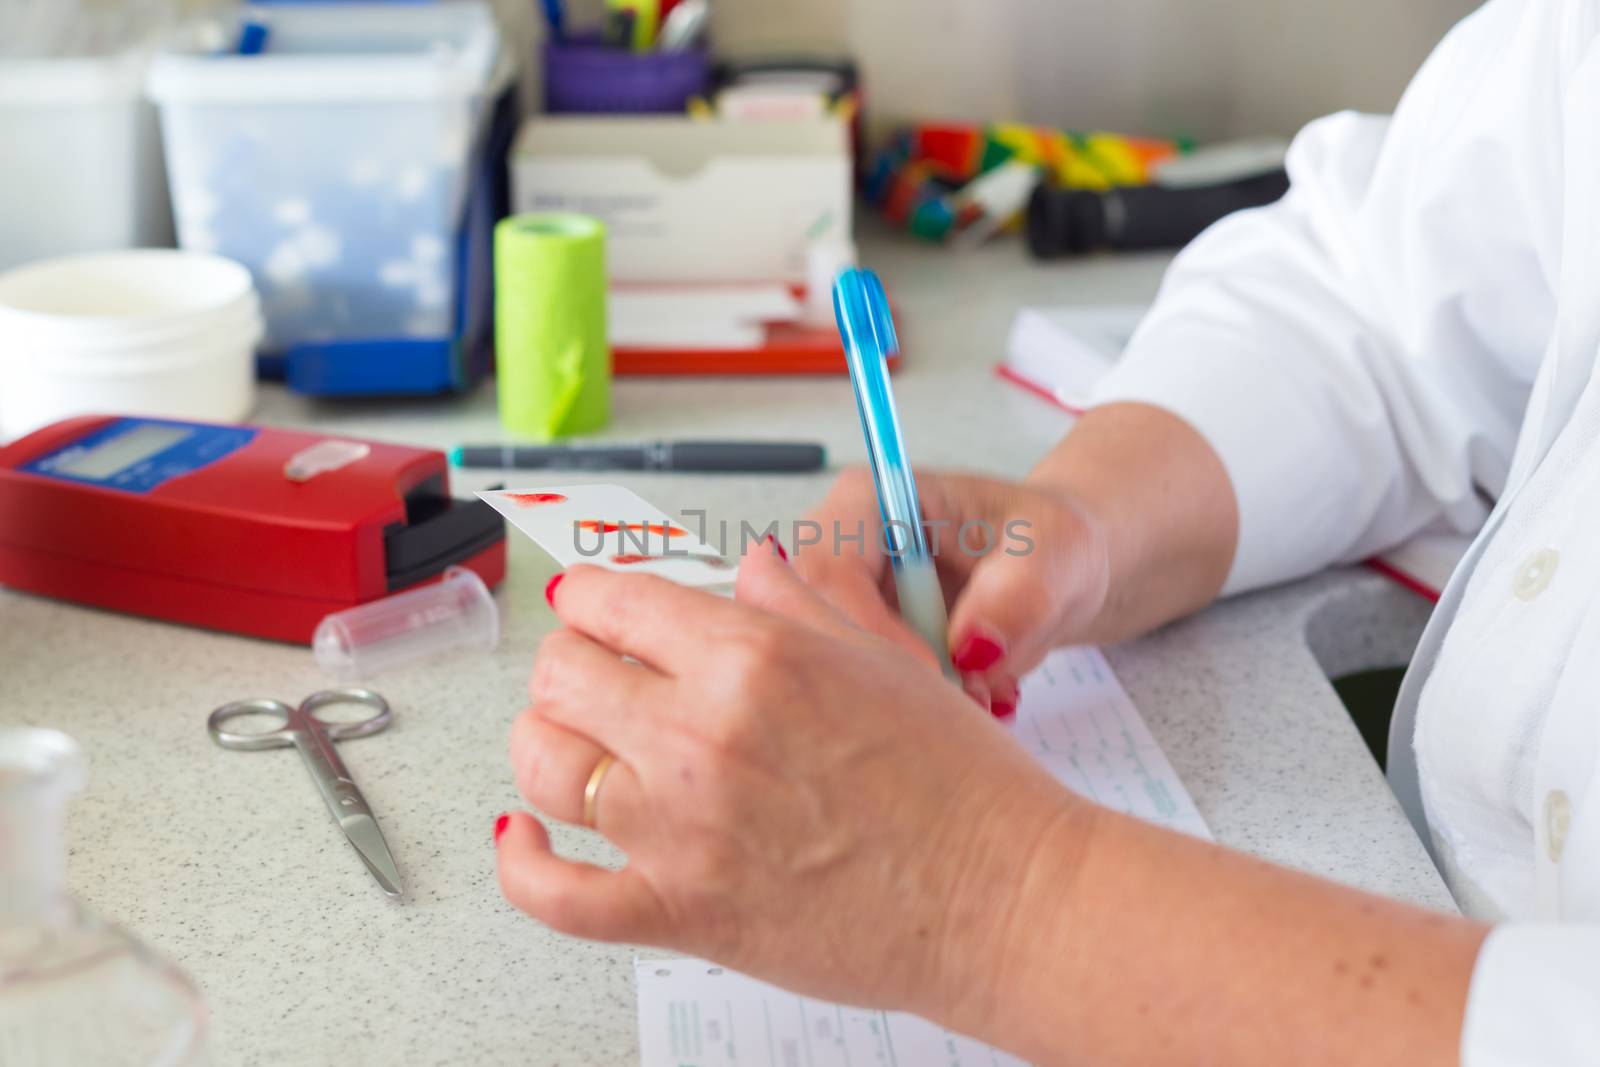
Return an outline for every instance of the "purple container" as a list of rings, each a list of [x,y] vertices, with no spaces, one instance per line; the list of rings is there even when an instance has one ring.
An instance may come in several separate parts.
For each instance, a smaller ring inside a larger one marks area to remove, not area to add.
[[[596,43],[570,41],[559,44],[547,42],[544,49],[545,71],[545,110],[552,113],[667,113],[684,111],[690,99],[707,91],[710,74],[710,59],[703,49],[674,52],[637,53]]]

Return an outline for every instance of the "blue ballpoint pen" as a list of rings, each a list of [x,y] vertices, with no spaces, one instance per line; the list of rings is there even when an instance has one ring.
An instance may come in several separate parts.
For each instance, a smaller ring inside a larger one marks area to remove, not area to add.
[[[906,452],[890,383],[887,358],[900,350],[887,298],[880,280],[871,272],[847,268],[834,283],[834,305],[861,420],[884,525],[885,546],[889,551],[901,615],[934,651],[947,676],[955,677],[947,645],[947,611],[935,564],[927,545],[914,478]]]

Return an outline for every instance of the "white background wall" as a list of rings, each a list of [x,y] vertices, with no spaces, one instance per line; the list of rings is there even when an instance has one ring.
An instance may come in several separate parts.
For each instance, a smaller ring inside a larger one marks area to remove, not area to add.
[[[1200,137],[1292,132],[1309,119],[1344,107],[1388,111],[1422,59],[1448,27],[1477,5],[1475,0],[712,0],[717,45],[730,54],[797,47],[850,50],[864,65],[875,123],[911,118],[1016,119],[1035,123]],[[496,0],[529,37],[537,0]],[[596,18],[599,0],[568,0],[582,17]]]

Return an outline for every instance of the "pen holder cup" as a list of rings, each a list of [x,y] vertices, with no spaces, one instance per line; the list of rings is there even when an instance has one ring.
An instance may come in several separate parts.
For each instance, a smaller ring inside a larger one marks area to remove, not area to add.
[[[545,44],[545,110],[551,113],[682,113],[692,97],[705,93],[710,81],[710,60],[703,48],[676,52],[636,53],[594,42],[573,41]]]

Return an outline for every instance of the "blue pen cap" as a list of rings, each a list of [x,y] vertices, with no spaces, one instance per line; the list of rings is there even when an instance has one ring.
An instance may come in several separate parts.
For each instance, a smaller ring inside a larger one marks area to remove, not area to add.
[[[886,293],[880,279],[874,272],[847,267],[836,279],[833,296],[836,318],[847,349],[862,342],[870,342],[869,348],[886,359],[899,352],[899,344]]]
[[[834,283],[834,306],[857,401],[887,537],[901,550],[890,555],[896,569],[908,562],[925,560],[929,558],[915,483],[907,456],[889,377],[887,358],[900,350],[885,290],[875,273],[851,268],[841,272]]]

